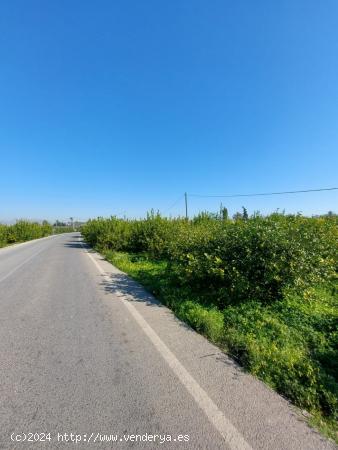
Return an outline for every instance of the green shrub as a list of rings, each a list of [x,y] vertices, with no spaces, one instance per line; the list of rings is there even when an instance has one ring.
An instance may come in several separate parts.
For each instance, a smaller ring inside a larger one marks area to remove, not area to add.
[[[71,226],[53,226],[53,230],[52,228],[53,234],[58,234],[74,232],[74,228]]]
[[[8,241],[7,240],[7,227],[4,225],[0,224],[0,247],[2,247],[6,245]]]
[[[28,240],[35,239],[47,236],[52,234],[52,227],[49,223],[45,221],[42,224],[38,223],[21,220],[12,225],[0,225],[0,246],[4,246],[10,244],[18,242],[23,242]]]
[[[337,229],[333,221],[322,219],[312,219],[295,216],[274,215],[265,218],[259,217],[219,225],[190,227],[192,229],[181,234],[172,245],[170,256],[172,273],[176,276],[177,282],[197,290],[206,290],[214,292],[221,306],[232,303],[256,299],[269,302],[282,298],[284,290],[292,287],[300,292],[308,287],[334,278],[337,261]]]
[[[82,227],[81,231],[86,240],[90,245],[105,249],[117,251],[127,251],[135,253],[147,252],[155,258],[161,258],[168,255],[168,247],[174,234],[181,227],[185,225],[185,221],[181,219],[170,220],[162,217],[158,214],[152,212],[148,214],[146,219],[140,220],[125,220],[114,217],[107,219],[101,218],[90,220]]]

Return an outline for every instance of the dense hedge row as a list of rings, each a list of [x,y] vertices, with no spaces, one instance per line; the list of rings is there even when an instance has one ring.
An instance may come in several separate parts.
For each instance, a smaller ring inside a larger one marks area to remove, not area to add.
[[[91,245],[110,250],[131,252],[135,253],[146,252],[154,258],[170,260],[169,269],[177,284],[188,286],[193,290],[206,291],[214,296],[220,306],[232,303],[258,299],[265,302],[271,302],[282,297],[284,291],[291,288],[300,292],[309,287],[334,278],[337,265],[337,223],[335,218],[309,218],[278,214],[273,214],[267,217],[256,216],[245,220],[219,220],[206,216],[189,221],[182,219],[167,219],[151,213],[145,220],[123,220],[115,218],[90,220],[82,229],[82,233]]]
[[[6,225],[0,224],[0,247],[10,244],[18,242],[22,242],[43,237],[50,235],[53,231],[52,227],[49,223],[45,222],[42,224],[34,222],[24,221],[26,220],[21,220],[13,225]]]

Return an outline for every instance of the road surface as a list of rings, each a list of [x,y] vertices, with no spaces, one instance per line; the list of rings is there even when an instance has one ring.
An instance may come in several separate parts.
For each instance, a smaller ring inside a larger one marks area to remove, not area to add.
[[[308,427],[300,415],[283,399],[251,376],[246,374],[214,346],[176,319],[169,310],[158,303],[137,284],[82,244],[79,233],[71,233],[0,249],[0,449],[107,449],[112,448],[231,449],[280,449],[329,450],[337,447]],[[107,442],[102,439],[111,439],[117,442]]]

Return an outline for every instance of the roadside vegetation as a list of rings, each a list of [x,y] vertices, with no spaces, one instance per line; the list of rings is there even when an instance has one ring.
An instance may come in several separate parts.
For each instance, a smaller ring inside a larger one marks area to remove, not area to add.
[[[52,234],[57,234],[69,232],[73,231],[73,227],[67,226],[52,226],[49,222],[45,221],[41,223],[28,221],[24,220],[18,220],[15,224],[11,225],[5,225],[0,223],[0,248],[11,244],[23,242],[48,236]]]
[[[0,247],[1,247],[15,243],[24,242],[29,240],[41,238],[52,234],[53,230],[51,225],[46,221],[41,224],[36,222],[32,222],[24,220],[21,220],[12,225],[6,225],[0,224]]]
[[[294,215],[275,214],[265,217],[256,214],[249,218],[245,209],[233,219],[229,219],[225,208],[219,215],[204,213],[191,220],[165,218],[153,213],[143,220],[124,220],[116,218],[90,220],[81,230],[86,241],[105,255],[107,259],[138,281],[174,311],[176,315],[229,353],[249,371],[301,408],[311,413],[311,423],[317,425],[324,432],[338,441],[338,347],[337,216],[310,218]]]
[[[74,228],[75,227],[64,225],[66,226],[57,226],[53,225],[52,230],[53,230],[53,234],[57,234],[68,233],[73,232],[78,230]]]

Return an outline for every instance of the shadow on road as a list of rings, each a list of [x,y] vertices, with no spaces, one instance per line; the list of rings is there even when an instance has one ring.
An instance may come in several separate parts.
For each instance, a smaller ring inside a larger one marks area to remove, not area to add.
[[[145,303],[149,306],[154,306],[161,307],[163,306],[157,299],[138,283],[132,279],[128,275],[121,273],[114,273],[109,275],[110,278],[108,282],[105,276],[101,284],[106,292],[115,294],[118,296],[126,296],[129,301],[133,301]]]
[[[141,285],[136,281],[132,279],[127,275],[123,273],[114,273],[109,275],[109,280],[107,280],[106,276],[102,276],[101,284],[105,291],[110,294],[112,293],[119,297],[124,297],[131,302],[140,302],[152,307],[159,307],[164,309],[168,315],[172,316],[177,324],[181,327],[190,332],[195,333],[195,331],[186,323],[176,317],[170,309],[168,309],[163,305],[150,293]],[[215,347],[215,352],[211,354],[204,354],[200,355],[200,358],[204,358],[208,357],[213,359],[218,363],[224,364],[234,369],[233,378],[239,380],[245,373],[236,360],[226,355],[220,350]]]
[[[152,307],[164,308],[169,315],[173,315],[172,310],[168,309],[158,300],[139,283],[126,274],[120,271],[104,275],[102,275],[102,279],[100,283],[102,287],[107,294],[113,294],[119,297],[123,297],[132,302],[139,302]],[[66,247],[76,249],[84,249],[90,253],[97,253],[92,248],[82,240],[71,240],[62,244]],[[191,332],[194,332],[190,326],[174,316],[175,319],[179,325]],[[107,261],[100,254],[99,261]]]
[[[102,275],[102,280],[100,283],[102,287],[107,294],[114,294],[118,297],[123,297],[132,302],[139,302],[149,306],[163,308],[167,310],[167,314],[173,316],[177,324],[190,332],[195,333],[195,331],[187,324],[175,316],[171,310],[167,308],[140,284],[125,273],[117,271],[113,273]],[[236,359],[231,355],[230,357],[215,347],[215,352],[210,354],[200,355],[200,358],[204,358],[208,357],[214,359],[219,363],[232,367],[235,371],[232,378],[239,381],[240,377],[245,375],[245,372]],[[82,240],[80,242],[79,240],[66,242],[63,246],[78,249],[84,249],[90,253],[96,253],[91,247]],[[100,254],[99,261],[107,261]]]
[[[64,242],[64,247],[73,248],[80,249],[78,248],[83,248],[80,242],[78,241],[70,241],[65,243]]]

